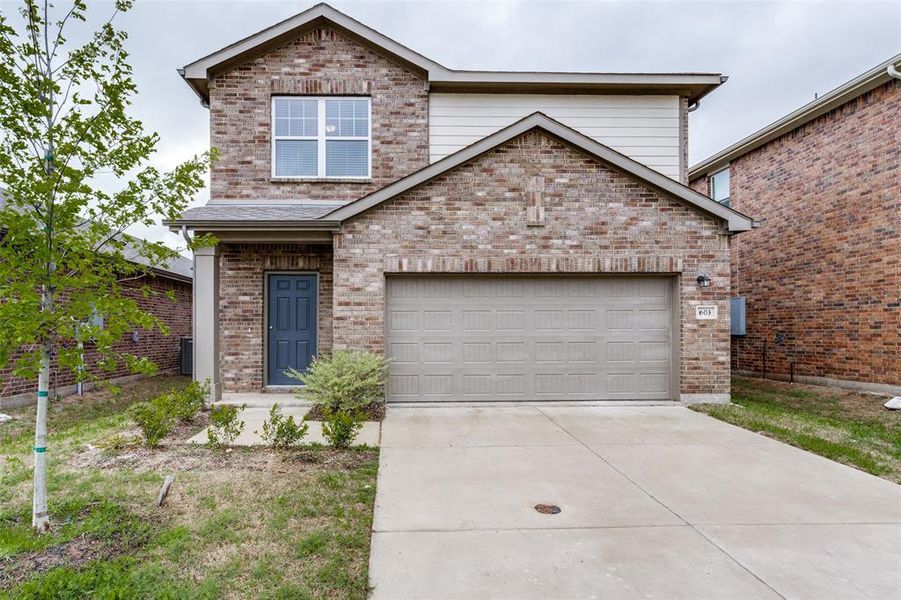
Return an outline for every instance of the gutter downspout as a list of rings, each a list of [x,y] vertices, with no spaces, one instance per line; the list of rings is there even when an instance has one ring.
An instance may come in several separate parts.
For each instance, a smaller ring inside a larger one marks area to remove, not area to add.
[[[887,74],[891,77],[896,79],[901,80],[901,72],[900,72],[896,69],[894,65],[888,65],[887,70]]]
[[[187,227],[184,225],[182,225],[180,230],[183,237],[188,245],[190,246],[192,239],[188,233],[187,231]]]

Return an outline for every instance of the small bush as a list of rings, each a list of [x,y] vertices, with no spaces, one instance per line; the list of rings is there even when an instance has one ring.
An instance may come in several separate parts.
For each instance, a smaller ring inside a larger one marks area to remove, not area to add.
[[[209,381],[202,383],[192,382],[186,388],[171,391],[156,398],[153,402],[158,404],[171,415],[183,422],[189,422],[205,407],[209,394]]]
[[[160,441],[174,429],[174,418],[161,404],[152,402],[141,402],[133,405],[130,409],[130,414],[140,429],[147,445],[151,447],[158,446]]]
[[[237,406],[235,405],[213,405],[210,411],[211,425],[208,430],[208,440],[207,445],[212,448],[218,448],[231,445],[237,439],[244,427],[244,422],[238,419],[238,413],[246,407],[246,405]]]
[[[271,409],[269,415],[269,419],[263,423],[261,437],[266,441],[268,445],[274,448],[291,448],[299,445],[308,432],[309,427],[307,423],[296,423],[293,416],[285,416],[281,414],[281,410],[278,404],[274,404]]]
[[[354,413],[375,402],[382,402],[384,398],[384,388],[387,372],[387,361],[381,356],[365,351],[348,351],[340,350],[316,358],[304,373],[292,369],[288,371],[289,376],[297,380],[305,386],[298,391],[300,397],[320,407],[323,412],[338,413]]]
[[[330,445],[336,448],[348,448],[356,437],[363,425],[364,421],[364,415],[360,412],[332,411],[323,412],[322,431],[323,435]]]

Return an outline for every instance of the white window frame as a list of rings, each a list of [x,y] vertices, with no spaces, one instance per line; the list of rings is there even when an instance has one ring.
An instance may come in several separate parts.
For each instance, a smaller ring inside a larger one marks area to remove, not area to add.
[[[731,178],[730,165],[727,166],[713,173],[708,177],[709,197],[719,203],[729,207],[731,202]],[[714,178],[724,172],[728,172],[729,178],[729,189],[725,200],[716,200],[715,195],[715,191]]]
[[[305,180],[309,181],[326,180],[347,180],[366,181],[371,180],[372,164],[372,135],[373,127],[371,115],[371,97],[355,96],[309,96],[287,95],[273,95],[271,99],[270,116],[271,160],[271,178],[278,180]],[[327,100],[340,100],[342,99],[365,99],[367,102],[368,136],[355,136],[327,137],[325,129],[326,125],[326,113],[325,106]],[[317,136],[275,136],[275,102],[280,99],[317,100]],[[277,140],[298,140],[317,141],[317,175],[304,176],[282,175],[276,175],[276,144]],[[358,176],[326,176],[326,141],[366,141],[368,157],[366,175]]]

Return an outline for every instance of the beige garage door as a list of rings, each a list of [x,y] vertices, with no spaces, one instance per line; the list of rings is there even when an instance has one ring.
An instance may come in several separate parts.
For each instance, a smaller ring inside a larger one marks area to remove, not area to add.
[[[626,399],[668,399],[672,397],[672,278],[648,276],[622,277],[577,277],[395,276],[387,279],[387,352],[391,359],[388,400],[393,402],[478,401],[550,401]]]

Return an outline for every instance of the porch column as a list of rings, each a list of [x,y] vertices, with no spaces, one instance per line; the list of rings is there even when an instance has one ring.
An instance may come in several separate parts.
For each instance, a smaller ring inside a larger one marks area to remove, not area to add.
[[[195,381],[202,382],[209,380],[212,401],[220,400],[221,396],[219,349],[219,255],[218,246],[197,248],[194,252],[193,308],[193,377]]]

